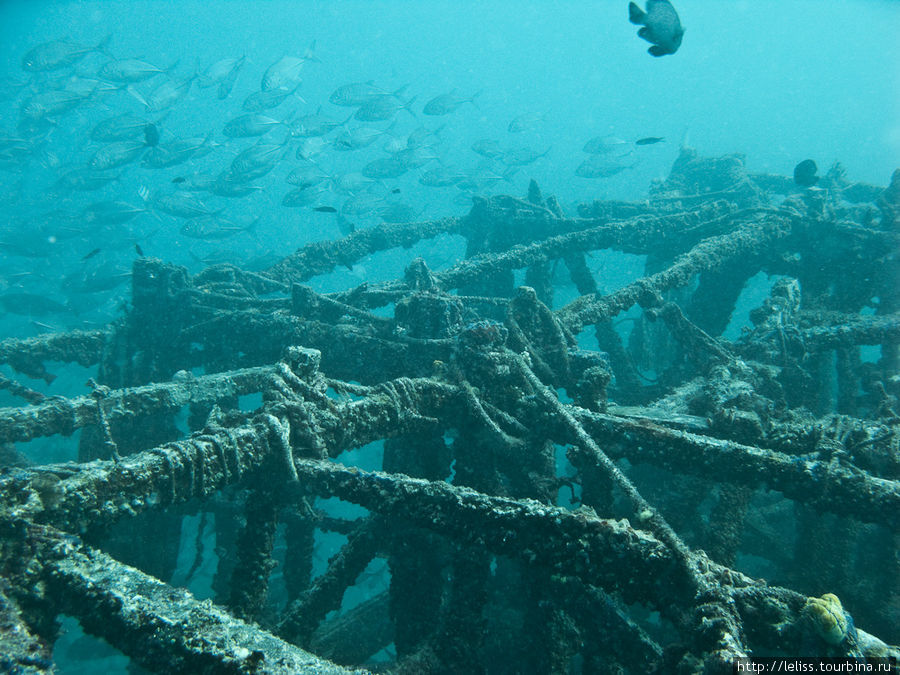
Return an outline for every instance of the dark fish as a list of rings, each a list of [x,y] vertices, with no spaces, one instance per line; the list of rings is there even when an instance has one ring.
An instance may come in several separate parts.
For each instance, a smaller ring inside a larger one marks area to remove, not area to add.
[[[400,194],[401,190],[400,188],[395,188],[391,190],[391,194]]]
[[[185,182],[186,178],[179,176],[181,177],[176,177],[171,180],[171,182],[175,184],[179,184]]]
[[[318,206],[313,209],[314,211],[322,213],[337,213],[337,208],[330,206]]]
[[[798,163],[794,169],[794,180],[797,185],[807,188],[816,184],[819,179],[817,175],[817,166],[812,159],[807,159]]]
[[[101,252],[101,248],[95,248],[87,254],[82,258],[82,262],[88,260],[96,255]]]
[[[641,146],[642,145],[650,145],[665,141],[664,137],[645,137],[635,141],[635,145]]]
[[[135,251],[139,257],[144,257],[144,253],[142,249],[138,243],[135,243],[134,248],[135,246]]]
[[[676,11],[668,0],[646,0],[646,12],[642,10],[633,2],[629,2],[629,19],[631,23],[644,26],[638,31],[639,37],[653,44],[647,51],[655,57],[675,53],[681,45],[684,31]]]
[[[145,144],[150,147],[154,147],[158,145],[159,139],[159,132],[155,124],[149,122],[144,128]]]

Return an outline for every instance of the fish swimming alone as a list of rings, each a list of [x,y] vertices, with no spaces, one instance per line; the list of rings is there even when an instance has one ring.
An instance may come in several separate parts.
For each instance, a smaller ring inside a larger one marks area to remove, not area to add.
[[[817,183],[819,179],[817,175],[817,166],[815,162],[809,158],[797,164],[794,170],[794,180],[797,185],[806,188],[811,187]]]
[[[641,10],[634,2],[629,2],[629,19],[631,23],[644,26],[638,31],[638,36],[653,44],[647,51],[655,57],[659,57],[675,53],[681,45],[684,31],[676,11],[668,0],[646,0],[646,11]]]

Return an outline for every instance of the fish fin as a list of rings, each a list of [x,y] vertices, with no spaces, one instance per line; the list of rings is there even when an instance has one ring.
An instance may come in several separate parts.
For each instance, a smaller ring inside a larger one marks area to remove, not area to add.
[[[305,51],[303,57],[304,60],[318,63],[322,63],[321,59],[315,54],[316,44],[316,40],[313,40],[310,45]]]
[[[646,14],[638,5],[633,2],[629,2],[629,21],[633,24],[645,24]]]
[[[469,101],[475,108],[480,110],[479,106],[477,105],[476,100],[479,97],[483,94],[483,90],[479,90],[474,94],[470,97]]]
[[[256,231],[256,228],[259,223],[261,218],[260,216],[256,216],[252,222],[243,229],[251,238],[258,242],[259,238]]]
[[[637,34],[641,38],[647,41],[653,42],[653,38],[650,34],[649,30],[646,26],[639,29]]]
[[[108,52],[108,47],[112,40],[114,34],[109,33],[94,47],[94,51],[99,52],[110,58],[115,58]]]
[[[414,96],[403,105],[403,109],[407,111],[411,115],[415,118],[418,118],[412,108],[413,103],[417,100],[417,96]]]
[[[661,57],[667,55],[671,53],[670,51],[658,45],[653,45],[648,49],[648,53],[649,53],[655,57]]]
[[[128,85],[126,88],[126,91],[140,102],[149,110],[151,107],[145,97],[132,85]]]

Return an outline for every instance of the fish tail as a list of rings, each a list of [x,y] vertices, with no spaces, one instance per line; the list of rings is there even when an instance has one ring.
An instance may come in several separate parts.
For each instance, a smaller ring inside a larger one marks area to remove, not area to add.
[[[136,88],[131,85],[126,86],[126,91],[144,105],[148,110],[152,108],[146,99]]]
[[[413,103],[417,100],[417,96],[413,96],[412,98],[408,100],[404,105],[403,103],[403,109],[407,111],[411,115],[415,118],[418,118],[412,108]]]
[[[112,40],[113,34],[109,33],[94,47],[94,51],[99,52],[105,55],[110,58],[114,58],[108,50],[108,47]]]
[[[303,57],[304,60],[318,63],[322,63],[321,59],[315,54],[316,44],[316,40],[313,40],[310,45],[306,50]]]

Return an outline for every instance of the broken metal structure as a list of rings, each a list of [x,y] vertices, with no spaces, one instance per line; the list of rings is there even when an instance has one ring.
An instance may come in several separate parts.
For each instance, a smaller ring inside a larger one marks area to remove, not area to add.
[[[597,201],[570,218],[532,183],[528,196],[479,199],[466,217],[362,229],[340,240],[310,244],[260,274],[220,264],[195,275],[153,258],[134,262],[132,307],[109,327],[0,342],[0,359],[20,374],[50,380],[60,361],[97,369],[88,396],[46,397],[13,378],[0,384],[29,405],[0,409],[5,468],[0,475],[0,653],[4,672],[51,673],[58,616],[65,613],[151,672],[325,673],[372,667],[375,653],[389,654],[376,668],[395,673],[717,672],[743,655],[895,656],[900,622],[900,420],[898,239],[900,235],[900,170],[886,189],[849,182],[837,165],[816,188],[800,191],[785,177],[748,174],[738,156],[704,159],[684,150],[667,180],[656,183],[643,202]],[[465,237],[467,258],[439,272],[414,258],[402,278],[322,295],[303,282],[377,253],[441,235]],[[211,603],[170,584],[187,513],[214,518],[217,563]],[[645,275],[609,292],[590,255],[603,249],[646,257]],[[35,466],[15,444],[80,432],[72,463]],[[748,279],[771,279],[743,334],[731,341],[723,336]],[[381,591],[352,604],[344,599],[374,560],[385,560]],[[337,531],[347,541],[317,577],[312,574],[318,535]],[[383,440],[379,472],[352,467],[355,449]],[[324,510],[317,498],[336,498],[365,508],[359,517]],[[578,297],[557,302],[565,269]],[[188,410],[187,434],[174,420]],[[255,394],[253,411],[238,400]]]

